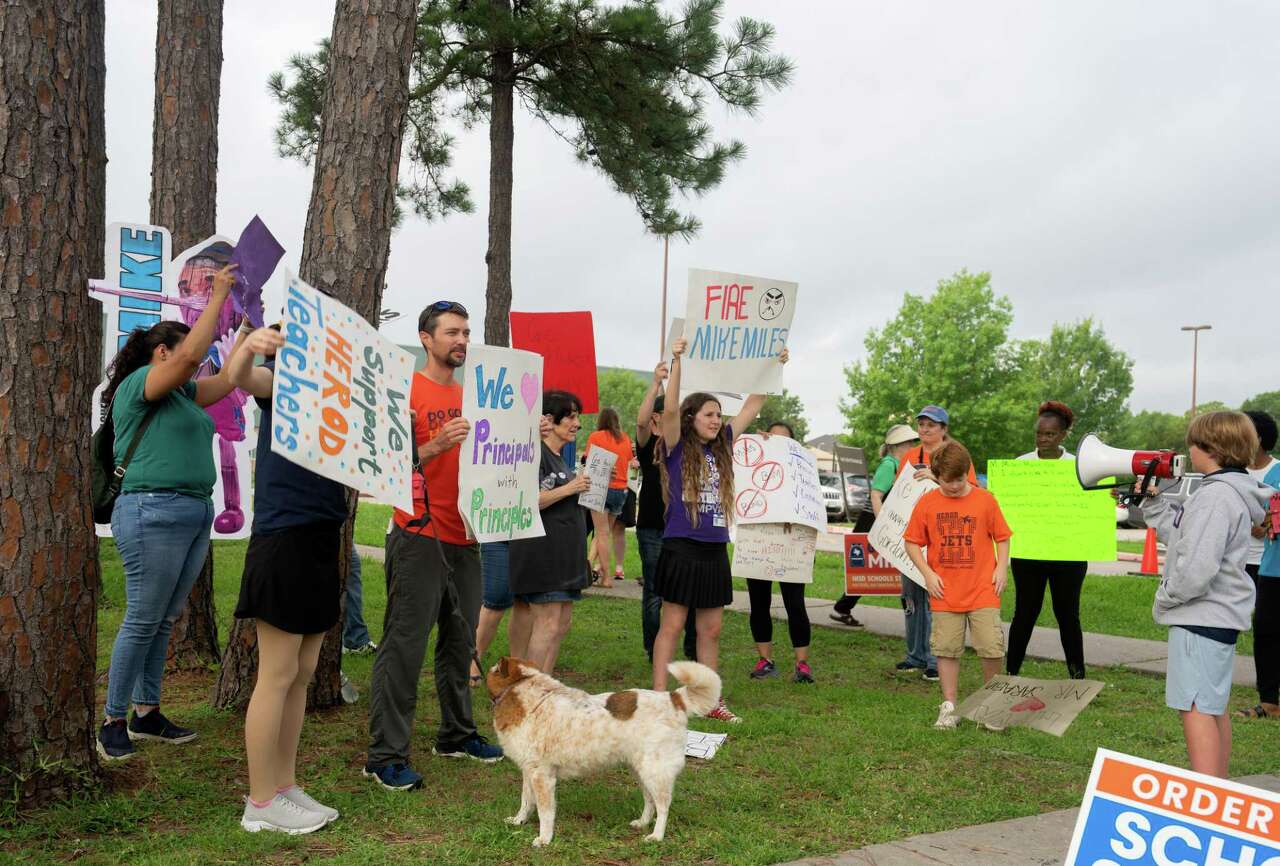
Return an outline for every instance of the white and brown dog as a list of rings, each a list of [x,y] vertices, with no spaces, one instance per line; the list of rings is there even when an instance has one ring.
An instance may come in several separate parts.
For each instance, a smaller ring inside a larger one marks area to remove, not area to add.
[[[536,804],[539,821],[539,835],[532,844],[538,848],[552,841],[556,808],[555,787],[560,778],[572,778],[627,763],[640,781],[645,805],[641,817],[630,824],[639,830],[654,820],[654,829],[645,841],[662,841],[675,782],[685,763],[687,719],[691,715],[703,715],[717,705],[721,690],[720,677],[708,667],[694,662],[673,662],[668,670],[683,686],[671,692],[637,689],[593,695],[564,685],[526,660],[507,657],[491,668],[485,680],[494,704],[494,726],[505,753],[523,772],[522,801],[517,815],[506,819],[511,824],[524,824]]]

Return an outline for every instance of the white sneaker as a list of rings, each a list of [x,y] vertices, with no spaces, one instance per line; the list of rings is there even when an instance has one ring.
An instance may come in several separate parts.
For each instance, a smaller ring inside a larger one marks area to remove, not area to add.
[[[954,702],[948,701],[943,701],[939,707],[940,711],[934,727],[940,729],[952,730],[956,728],[959,720]]]
[[[246,797],[245,810],[240,822],[243,829],[254,833],[265,830],[295,835],[307,834],[322,828],[328,823],[324,815],[304,808],[282,795],[276,794],[267,806],[259,808]]]
[[[331,823],[340,816],[338,810],[321,804],[309,795],[297,784],[279,794],[306,810],[324,815],[327,823]]]
[[[982,725],[987,731],[996,732],[1002,732],[1007,729],[1005,725],[993,722],[983,722]]]

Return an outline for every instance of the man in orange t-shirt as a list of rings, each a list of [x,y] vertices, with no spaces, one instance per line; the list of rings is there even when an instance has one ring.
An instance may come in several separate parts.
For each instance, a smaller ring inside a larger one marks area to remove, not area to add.
[[[973,465],[968,451],[957,442],[946,442],[933,452],[931,465],[940,487],[924,495],[917,503],[903,537],[907,554],[924,576],[932,610],[931,649],[937,658],[943,701],[935,728],[953,729],[958,721],[956,706],[960,657],[964,651],[966,624],[975,649],[981,659],[985,682],[999,673],[1004,654],[1000,617],[1000,596],[1007,582],[1010,530],[993,495],[971,484],[965,476]]]
[[[465,307],[445,300],[426,307],[419,318],[419,336],[427,355],[426,368],[415,373],[409,405],[414,416],[415,441],[425,481],[414,473],[414,514],[396,510],[395,525],[387,536],[385,562],[388,589],[384,633],[373,667],[370,704],[370,745],[364,774],[391,791],[418,788],[423,778],[408,765],[418,683],[430,631],[438,625],[435,659],[435,684],[441,711],[441,722],[433,754],[492,762],[502,759],[502,750],[479,735],[474,724],[468,676],[473,642],[481,601],[481,572],[478,548],[468,537],[457,504],[460,443],[466,439],[471,425],[461,414],[462,387],[453,380],[453,371],[465,363],[470,331]],[[452,609],[446,585],[452,581],[462,617]]]

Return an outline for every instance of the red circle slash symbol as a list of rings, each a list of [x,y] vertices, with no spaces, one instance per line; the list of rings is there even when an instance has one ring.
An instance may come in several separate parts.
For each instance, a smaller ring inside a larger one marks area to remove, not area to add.
[[[761,464],[755,468],[752,475],[753,483],[763,491],[773,491],[780,488],[785,477],[784,468],[776,461],[770,461]]]
[[[735,509],[739,517],[754,519],[763,516],[767,510],[767,500],[763,492],[753,489],[749,489],[739,494],[736,500]]]
[[[764,458],[763,444],[758,440],[744,437],[735,442],[733,450],[734,461],[740,465],[749,468],[755,466]]]

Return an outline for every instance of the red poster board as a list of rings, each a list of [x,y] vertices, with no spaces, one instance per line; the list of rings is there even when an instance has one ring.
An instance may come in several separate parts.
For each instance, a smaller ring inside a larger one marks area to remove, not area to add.
[[[901,582],[898,570],[872,547],[866,533],[849,533],[844,536],[844,551],[846,582],[846,595],[898,595],[901,590]]]
[[[599,411],[599,402],[592,316],[591,312],[563,312],[531,313],[511,312],[509,316],[512,348],[536,352],[544,357],[543,381],[545,390],[564,390],[574,394],[582,401],[584,415]]]

